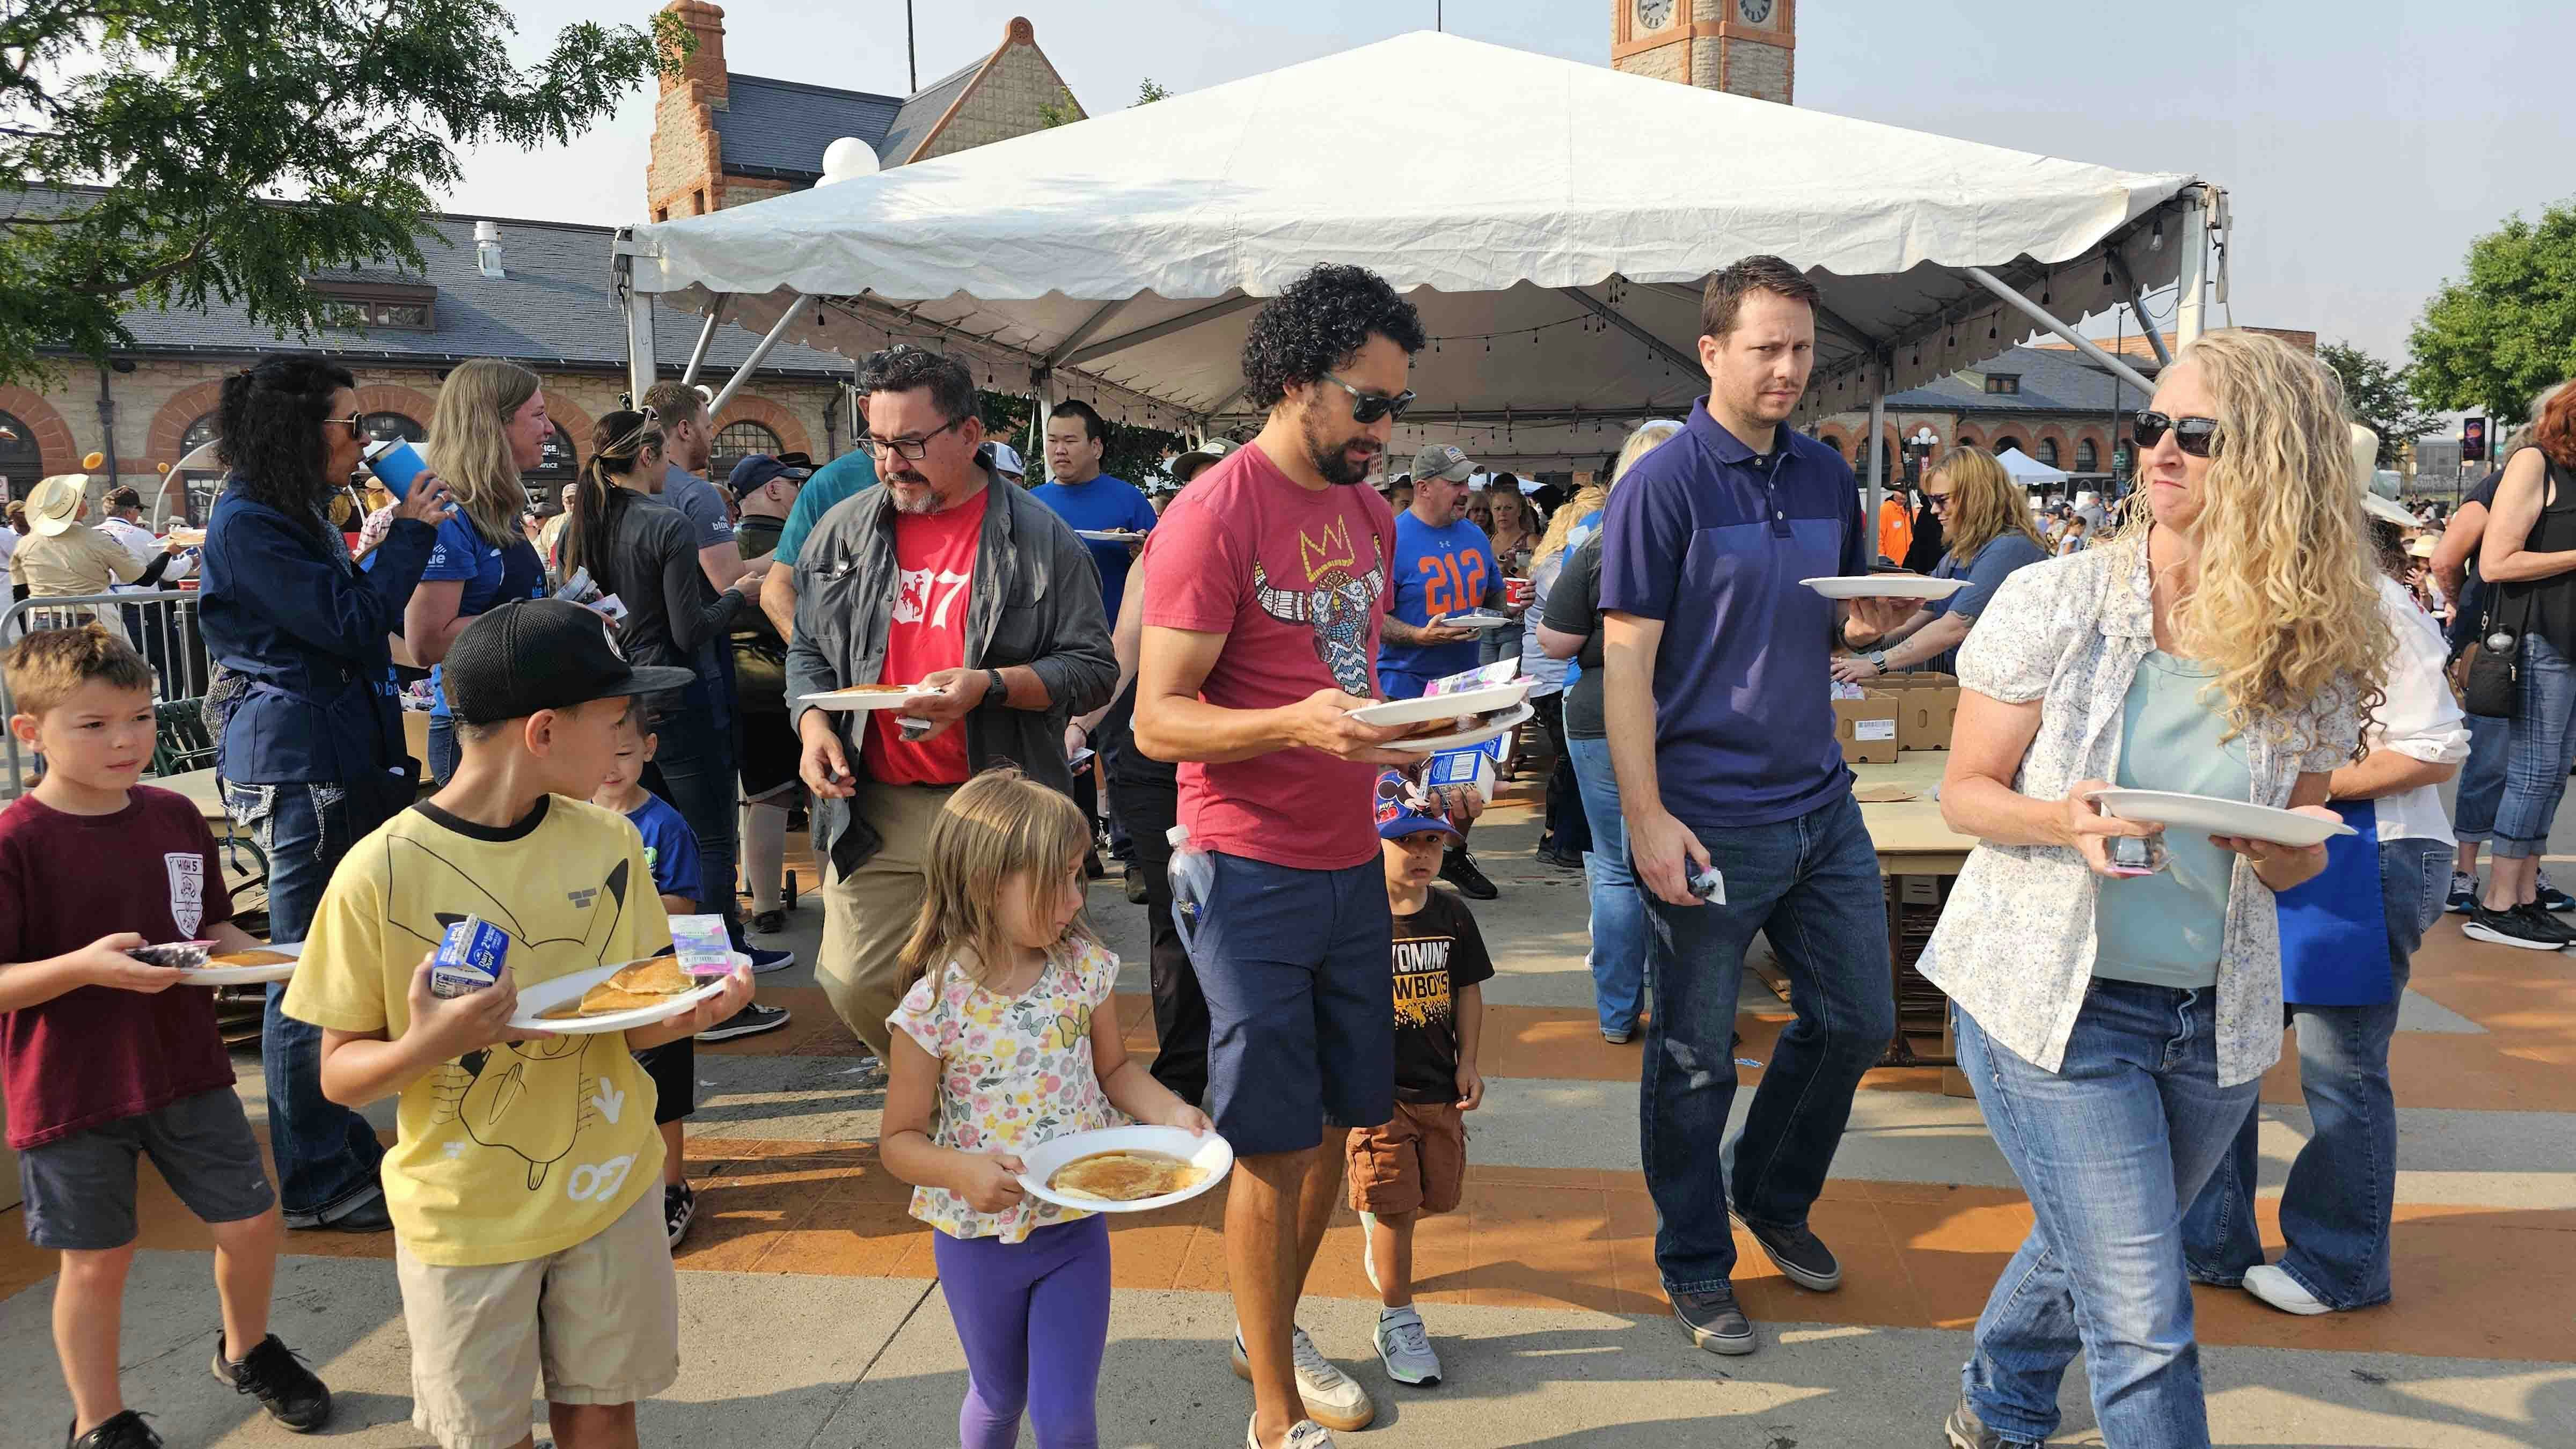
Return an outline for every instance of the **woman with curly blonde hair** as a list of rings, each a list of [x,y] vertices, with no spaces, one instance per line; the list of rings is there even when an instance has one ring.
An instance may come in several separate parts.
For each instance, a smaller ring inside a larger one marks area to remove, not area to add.
[[[2316,876],[2326,852],[2119,820],[2091,799],[2112,786],[2182,792],[2323,814],[2333,768],[2354,758],[2363,719],[2380,701],[2392,651],[2362,506],[2351,484],[2348,419],[2334,374],[2274,337],[2229,330],[2198,339],[2160,376],[2151,409],[2136,416],[2144,503],[2117,537],[2014,575],[1959,653],[1964,695],[1940,801],[1951,828],[1978,838],[1920,966],[1952,999],[1959,1054],[1989,1126],[2034,1206],[2035,1225],[1988,1302],[1946,1431],[1953,1445],[2039,1444],[2056,1429],[2063,1369],[2082,1350],[2103,1435],[2112,1449],[2200,1449],[2210,1444],[2185,1266],[2181,1216],[2223,1159],[2282,1043],[2281,954],[2274,896]],[[2114,866],[2107,849],[2114,837],[2152,837],[2150,870]]]
[[[1836,679],[1856,684],[1888,671],[1925,667],[1945,673],[1955,666],[1953,652],[2011,574],[2050,555],[2033,526],[2025,488],[2014,481],[1992,452],[1965,446],[1948,452],[1923,482],[1926,507],[1941,521],[1948,546],[1933,576],[1968,579],[1968,586],[1951,597],[1931,602],[1885,635],[1874,635],[1855,617],[1843,625],[1843,642],[1861,653],[1835,659],[1832,669]]]

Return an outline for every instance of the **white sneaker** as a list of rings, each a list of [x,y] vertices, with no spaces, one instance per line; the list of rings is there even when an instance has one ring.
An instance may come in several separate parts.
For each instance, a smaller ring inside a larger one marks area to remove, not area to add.
[[[1367,1427],[1374,1419],[1375,1407],[1366,1390],[1323,1356],[1301,1326],[1293,1331],[1292,1362],[1303,1405],[1310,1419],[1331,1430],[1354,1431]],[[1232,1367],[1237,1376],[1249,1381],[1253,1377],[1239,1326],[1233,1340]]]
[[[1282,1442],[1282,1449],[1333,1449],[1333,1440],[1330,1433],[1314,1420],[1299,1420],[1291,1427]],[[1257,1433],[1252,1424],[1248,1423],[1246,1443],[1248,1449],[1260,1449]]]
[[[1428,1341],[1427,1331],[1415,1307],[1381,1310],[1374,1334],[1375,1345],[1386,1372],[1395,1382],[1418,1387],[1438,1384],[1442,1377],[1441,1363]]]
[[[2245,1273],[2242,1285],[2247,1292],[2261,1301],[2281,1311],[2302,1316],[2319,1316],[2333,1311],[2330,1306],[2319,1300],[2282,1269],[2269,1263],[2250,1267]]]
[[[1377,1221],[1373,1212],[1361,1211],[1357,1214],[1363,1230],[1362,1256],[1364,1272],[1373,1289],[1383,1292],[1373,1260],[1373,1234],[1377,1227]]]

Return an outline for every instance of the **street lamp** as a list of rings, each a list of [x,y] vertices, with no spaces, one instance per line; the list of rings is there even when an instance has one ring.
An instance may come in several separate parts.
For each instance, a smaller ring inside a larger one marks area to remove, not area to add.
[[[1917,428],[1917,432],[1905,440],[1906,468],[1907,481],[1911,485],[1919,485],[1923,467],[1932,451],[1938,446],[1939,438],[1928,425]]]

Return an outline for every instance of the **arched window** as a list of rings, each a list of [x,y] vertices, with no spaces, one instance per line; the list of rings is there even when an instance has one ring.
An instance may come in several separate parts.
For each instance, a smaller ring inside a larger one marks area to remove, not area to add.
[[[2098,470],[2098,449],[2096,444],[2090,437],[2079,440],[2076,450],[2074,473],[2092,473]]]
[[[747,421],[737,421],[721,427],[716,436],[710,468],[710,481],[721,483],[727,479],[734,464],[743,457],[754,454],[776,455],[783,447],[777,434],[763,424]]]
[[[2054,439],[2042,438],[2037,445],[2036,458],[2042,463],[2052,467],[2057,467],[2059,456],[2058,444]]]
[[[426,430],[420,423],[405,415],[395,412],[376,412],[364,416],[361,426],[369,440],[386,440],[399,439],[418,444],[426,439]]]
[[[32,427],[14,415],[0,411],[0,428],[8,435],[0,435],[0,486],[0,493],[10,499],[23,500],[44,475],[41,453]]]
[[[1996,439],[1992,450],[1999,455],[2008,451],[2020,450],[2026,452],[2021,440],[2009,435]]]
[[[217,438],[217,415],[210,411],[192,422],[183,434],[179,447],[179,460],[189,465],[179,469],[187,522],[193,526],[202,526],[221,490],[225,471],[210,451],[192,461],[190,456]]]

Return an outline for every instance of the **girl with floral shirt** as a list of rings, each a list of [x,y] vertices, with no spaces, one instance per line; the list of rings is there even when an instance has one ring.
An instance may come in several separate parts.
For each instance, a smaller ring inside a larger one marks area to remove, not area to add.
[[[1026,1409],[1041,1449],[1091,1449],[1097,1442],[1094,1398],[1109,1316],[1112,1265],[1104,1219],[1028,1197],[1017,1183],[1023,1152],[1055,1137],[1139,1121],[1207,1133],[1211,1123],[1127,1056],[1111,998],[1119,964],[1081,920],[1089,826],[1069,798],[1004,767],[980,775],[955,792],[932,827],[926,851],[926,898],[901,959],[912,986],[893,1015],[882,1152],[889,1171],[915,1186],[910,1212],[938,1230],[934,1257],[970,1371],[958,1429],[962,1449],[1011,1449]]]

